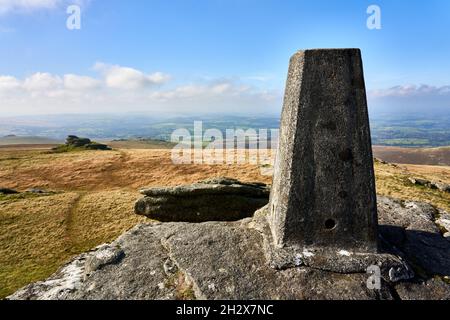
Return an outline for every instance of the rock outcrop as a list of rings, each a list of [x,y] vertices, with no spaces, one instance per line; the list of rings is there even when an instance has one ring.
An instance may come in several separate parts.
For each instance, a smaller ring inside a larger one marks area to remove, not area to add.
[[[443,192],[445,192],[450,193],[450,184],[445,183],[438,181],[430,181],[425,179],[409,177],[408,179],[412,184],[425,187],[432,189],[437,189]]]
[[[6,188],[1,188],[0,186],[0,194],[7,195],[16,194],[20,192],[17,191],[12,189]]]
[[[37,194],[51,194],[54,192],[50,192],[43,189],[37,188],[31,188],[26,190],[26,193]]]
[[[450,236],[450,214],[446,212],[440,212],[439,218],[436,221],[436,222],[441,229],[444,235],[444,237],[449,238]]]
[[[101,246],[91,252],[80,255],[48,279],[28,286],[13,294],[9,299],[230,299],[450,299],[450,242],[444,239],[435,221],[438,213],[431,205],[417,202],[401,201],[379,196],[378,205],[380,228],[379,239],[385,249],[395,251],[411,268],[415,277],[407,281],[383,277],[381,290],[368,290],[367,281],[369,276],[363,272],[355,273],[338,273],[310,267],[287,268],[280,270],[272,268],[268,265],[265,255],[263,237],[260,231],[265,222],[264,209],[259,210],[254,217],[232,222],[222,222],[188,223],[180,222],[140,224],[112,243]]]
[[[181,186],[170,188],[156,188],[144,189],[140,191],[145,197],[141,199],[135,204],[135,213],[154,219],[165,222],[170,221],[198,222],[213,221],[234,221],[252,216],[255,211],[268,203],[270,190],[265,184],[257,183],[242,183],[235,179],[223,178],[216,178],[189,185]]]
[[[41,196],[54,194],[55,192],[42,189],[38,188],[30,188],[23,192],[22,192],[7,188],[0,188],[0,195],[7,196],[18,196],[20,197],[30,195],[41,195]]]
[[[60,146],[53,148],[54,151],[58,151],[62,152],[65,151],[69,151],[73,149],[98,150],[112,150],[109,146],[100,143],[94,142],[87,138],[80,138],[76,136],[72,135],[69,135],[66,140],[66,141],[65,145]]]

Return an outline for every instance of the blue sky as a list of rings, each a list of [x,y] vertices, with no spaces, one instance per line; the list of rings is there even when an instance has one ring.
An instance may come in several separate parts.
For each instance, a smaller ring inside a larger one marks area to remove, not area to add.
[[[137,111],[180,113],[212,111],[222,112],[275,113],[280,110],[289,58],[296,50],[312,48],[356,47],[362,49],[370,107],[377,108],[413,105],[417,108],[450,108],[450,0],[414,1],[345,0],[339,1],[199,0],[169,1],[135,0],[0,0],[0,115],[17,114],[66,113]],[[75,3],[81,6],[81,30],[66,29],[67,6]],[[369,30],[366,25],[368,5],[377,4],[381,10],[381,30]]]

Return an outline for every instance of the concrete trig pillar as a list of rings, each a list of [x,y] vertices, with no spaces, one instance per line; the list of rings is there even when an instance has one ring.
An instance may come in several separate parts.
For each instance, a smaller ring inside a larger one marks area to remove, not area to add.
[[[320,250],[333,249],[372,253],[377,253],[377,216],[375,182],[366,94],[360,49],[323,49],[299,51],[291,58],[282,114],[278,151],[274,169],[274,177],[271,195],[268,220],[272,236],[273,245],[277,248],[290,247],[302,251],[316,248]]]

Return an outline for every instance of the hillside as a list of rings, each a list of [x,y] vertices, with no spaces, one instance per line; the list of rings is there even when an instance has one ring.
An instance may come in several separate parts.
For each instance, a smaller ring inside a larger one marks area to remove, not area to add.
[[[47,277],[71,257],[115,238],[145,218],[136,216],[133,211],[134,202],[140,197],[138,189],[149,186],[172,186],[191,183],[213,177],[226,176],[248,182],[257,181],[271,183],[271,176],[262,176],[258,167],[254,165],[173,165],[170,156],[170,150],[146,149],[122,149],[110,151],[88,151],[52,154],[38,150],[28,150],[0,149],[0,187],[24,191],[30,188],[38,188],[55,192],[48,194],[27,194],[0,196],[0,299],[28,283]],[[379,194],[407,200],[418,200],[427,202],[439,208],[450,211],[450,194],[412,185],[407,177],[420,177],[432,180],[439,179],[450,184],[450,166],[395,165],[376,163],[377,190]]]
[[[439,165],[450,166],[450,147],[428,148],[405,148],[397,147],[377,146],[373,147],[374,156],[388,162],[395,163],[411,164],[424,165]]]
[[[0,146],[23,145],[54,145],[59,144],[64,142],[61,140],[48,138],[44,137],[34,136],[7,136],[3,137],[0,137]]]

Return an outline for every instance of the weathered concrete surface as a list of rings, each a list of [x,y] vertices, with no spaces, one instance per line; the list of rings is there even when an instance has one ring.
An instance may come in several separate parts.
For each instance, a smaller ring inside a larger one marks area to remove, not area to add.
[[[339,49],[335,50],[308,50],[298,52],[291,58],[282,115],[280,134],[279,147],[274,168],[274,178],[270,202],[271,213],[269,219],[274,243],[277,248],[290,248],[301,253],[304,249],[319,248],[375,253],[377,249],[377,219],[373,161],[361,54],[358,49]]]
[[[153,188],[140,190],[146,196],[136,202],[135,209],[137,214],[146,216],[153,219],[165,222],[174,221],[194,222],[215,221],[234,221],[252,216],[254,211],[262,207],[268,203],[270,189],[265,184],[257,183],[242,183],[235,179],[223,178],[217,178],[189,185],[181,186],[170,188]]]
[[[266,259],[273,268],[281,270],[305,266],[326,271],[345,274],[354,273],[362,273],[366,271],[369,266],[378,266],[384,278],[390,281],[395,282],[402,280],[408,280],[414,278],[414,272],[405,260],[400,256],[398,252],[381,241],[383,251],[375,253],[362,253],[358,251],[339,248],[331,245],[327,248],[305,248],[301,251],[294,247],[288,247],[280,249],[273,246],[273,241],[269,226],[266,217],[269,211],[268,206],[256,211],[253,226],[263,234],[264,242],[264,251],[266,255]]]
[[[405,202],[379,197],[380,222],[384,224],[380,229],[381,246],[395,252],[415,270],[415,278],[410,280],[393,279],[383,274],[382,290],[369,290],[366,285],[368,276],[365,272],[353,273],[328,272],[318,267],[301,267],[279,270],[272,268],[265,256],[263,236],[260,229],[261,215],[235,222],[179,223],[157,223],[141,224],[123,235],[111,244],[101,246],[94,251],[79,256],[47,280],[30,285],[12,295],[9,299],[450,299],[450,285],[441,279],[450,275],[450,243],[440,235],[433,220],[433,208],[425,204],[414,202]]]

